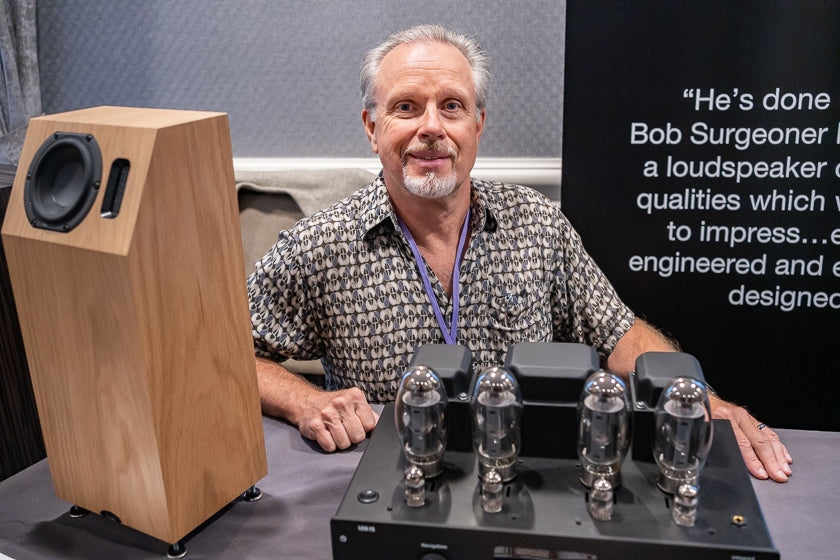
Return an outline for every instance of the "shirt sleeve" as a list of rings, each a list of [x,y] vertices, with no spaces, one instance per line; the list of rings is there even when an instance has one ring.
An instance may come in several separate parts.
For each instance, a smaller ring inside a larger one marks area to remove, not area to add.
[[[305,271],[298,249],[299,244],[292,231],[283,231],[278,235],[278,240],[255,265],[255,270],[249,277],[247,283],[249,306],[255,352],[259,356],[282,361],[288,358],[307,360],[320,358],[323,352],[313,317],[308,308],[307,290],[303,287]]]
[[[586,344],[595,348],[601,360],[605,361],[619,340],[631,327],[635,319],[633,312],[625,305],[604,273],[584,248],[579,235],[564,215],[558,211],[559,242],[557,247],[558,255],[557,283],[554,298],[554,330],[556,339]]]

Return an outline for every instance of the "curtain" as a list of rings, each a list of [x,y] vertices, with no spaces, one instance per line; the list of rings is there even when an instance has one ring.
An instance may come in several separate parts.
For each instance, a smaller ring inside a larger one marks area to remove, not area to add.
[[[36,15],[36,0],[0,0],[2,7],[0,26],[0,70],[3,80],[0,84],[0,163],[18,163],[29,118],[40,114],[42,110],[37,50]]]

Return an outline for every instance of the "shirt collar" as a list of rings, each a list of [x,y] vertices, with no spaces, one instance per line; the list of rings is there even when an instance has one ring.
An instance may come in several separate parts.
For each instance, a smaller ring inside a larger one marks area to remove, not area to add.
[[[365,190],[363,198],[367,201],[361,215],[361,222],[363,227],[359,230],[362,237],[368,236],[372,230],[384,222],[386,226],[394,229],[398,228],[396,216],[385,186],[384,179],[380,174]],[[471,178],[471,209],[472,231],[480,231],[495,232],[498,223],[493,210],[488,202],[485,182]]]

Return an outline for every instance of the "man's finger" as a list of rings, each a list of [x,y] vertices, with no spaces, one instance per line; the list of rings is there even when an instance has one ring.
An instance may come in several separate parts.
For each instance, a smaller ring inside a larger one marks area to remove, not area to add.
[[[763,465],[766,472],[770,478],[778,482],[784,482],[788,480],[788,476],[791,472],[785,456],[789,456],[781,443],[777,434],[771,429],[761,424],[759,424],[750,430],[751,440],[756,455]]]
[[[379,416],[371,407],[367,402],[357,404],[356,409],[356,414],[361,423],[361,425],[366,433],[372,431],[378,422]]]
[[[733,431],[744,461],[747,468],[750,473],[757,478],[762,479],[768,479],[768,474],[764,467],[762,462],[756,454],[749,439],[741,428],[733,423]]]
[[[340,415],[336,414],[335,418],[328,420],[324,422],[327,427],[336,447],[339,449],[346,449],[352,444],[351,439],[344,424],[343,423]]]
[[[332,452],[336,450],[336,444],[332,435],[327,426],[319,422],[317,426],[311,426],[311,425],[301,429],[301,434],[310,439],[314,439],[323,450],[327,452]]]
[[[342,423],[350,442],[355,443],[359,443],[365,439],[367,430],[364,427],[362,420],[355,414],[348,414],[346,415],[342,415]]]

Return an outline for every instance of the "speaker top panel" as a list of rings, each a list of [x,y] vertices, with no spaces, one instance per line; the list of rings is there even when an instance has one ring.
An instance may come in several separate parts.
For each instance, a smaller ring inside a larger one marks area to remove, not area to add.
[[[32,118],[30,122],[39,121],[46,121],[56,125],[63,123],[67,125],[98,125],[150,129],[160,129],[206,119],[215,116],[227,116],[223,113],[200,111],[146,108],[113,106],[100,106]]]

